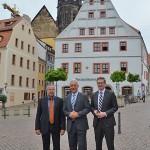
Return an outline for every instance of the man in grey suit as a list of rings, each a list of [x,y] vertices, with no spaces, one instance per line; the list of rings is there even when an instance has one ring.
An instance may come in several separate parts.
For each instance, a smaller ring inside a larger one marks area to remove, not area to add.
[[[75,79],[70,82],[70,88],[71,94],[68,95],[64,100],[63,111],[65,115],[67,118],[67,126],[68,138],[70,150],[77,150],[77,146],[78,148],[78,150],[87,150],[87,142],[86,137],[87,129],[89,129],[87,117],[86,115],[90,112],[91,108],[90,110],[89,100],[87,96],[79,92],[78,91],[78,83]]]
[[[118,110],[118,106],[115,94],[111,91],[106,89],[105,90],[106,82],[105,78],[101,77],[100,77],[98,78],[97,79],[97,85],[99,90],[97,92],[93,93],[91,100],[91,106],[92,112],[94,116],[93,124],[95,135],[96,146],[96,150],[102,150],[102,142],[104,135],[105,137],[108,149],[109,150],[114,150],[114,127],[116,124],[114,116],[114,113]]]

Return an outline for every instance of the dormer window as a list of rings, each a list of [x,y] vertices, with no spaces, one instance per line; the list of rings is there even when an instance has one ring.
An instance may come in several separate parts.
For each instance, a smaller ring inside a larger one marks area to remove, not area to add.
[[[6,27],[7,26],[11,26],[14,22],[12,21],[8,21],[10,22],[5,22]]]

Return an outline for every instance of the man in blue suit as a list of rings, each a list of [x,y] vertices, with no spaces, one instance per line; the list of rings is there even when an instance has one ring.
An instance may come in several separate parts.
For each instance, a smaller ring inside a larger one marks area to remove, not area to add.
[[[86,115],[90,112],[91,108],[90,110],[89,100],[87,96],[79,92],[78,91],[78,83],[76,80],[72,80],[70,83],[70,88],[71,94],[68,95],[64,100],[63,111],[65,115],[67,118],[67,128],[68,134],[69,146],[70,150],[77,150],[77,146],[78,148],[78,150],[87,150],[87,142],[86,137],[87,129],[89,129],[87,117]]]
[[[91,106],[92,112],[94,116],[93,125],[95,133],[96,149],[97,150],[102,150],[102,145],[103,137],[105,136],[106,141],[108,149],[109,150],[114,150],[114,127],[116,124],[114,116],[114,113],[118,110],[118,106],[115,94],[112,91],[105,89],[106,83],[106,81],[104,77],[98,77],[97,80],[98,91],[94,92],[91,99]]]
[[[60,135],[64,135],[65,131],[65,117],[63,113],[63,101],[61,98],[54,96],[55,90],[54,86],[52,85],[47,85],[47,97],[41,98],[39,99],[38,104],[36,117],[35,124],[35,131],[37,135],[38,135],[42,134],[43,148],[43,150],[50,150],[50,135],[52,135],[53,145],[53,150],[60,150]]]

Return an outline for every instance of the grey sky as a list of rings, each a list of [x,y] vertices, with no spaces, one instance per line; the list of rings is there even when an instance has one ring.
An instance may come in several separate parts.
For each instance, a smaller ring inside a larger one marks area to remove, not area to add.
[[[129,24],[139,30],[140,30],[146,45],[148,51],[150,54],[150,13],[149,5],[150,7],[150,1],[148,0],[141,0],[143,1],[137,0],[112,0],[113,3],[120,17]],[[42,7],[44,5],[45,5],[55,20],[56,20],[57,12],[57,8],[56,10],[57,4],[57,0],[0,0],[0,20],[5,19],[10,17],[10,12],[8,11],[9,10],[3,9],[2,3],[6,2],[6,3],[12,7],[13,7],[13,4],[16,4],[17,8],[21,13],[22,14],[27,14],[32,20],[34,17],[39,11]]]

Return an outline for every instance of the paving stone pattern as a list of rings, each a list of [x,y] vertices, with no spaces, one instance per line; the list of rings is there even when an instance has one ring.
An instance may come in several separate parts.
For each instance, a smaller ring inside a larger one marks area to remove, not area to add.
[[[129,105],[126,105],[126,107],[119,108],[118,112],[117,111],[115,115],[117,124],[115,127],[115,146],[116,150],[150,150],[150,97],[146,97],[146,103],[141,102]],[[1,115],[0,118],[0,150],[42,150],[42,145],[41,136],[37,136],[34,131],[34,125],[36,110],[32,104],[31,110],[31,114],[29,118],[27,115],[19,115],[15,116],[13,115],[7,116],[5,120]],[[88,116],[89,124],[90,128],[87,133],[87,136],[88,150],[95,150],[95,148],[94,131],[92,125],[93,117],[91,113],[89,113]],[[61,137],[61,150],[69,150],[68,144],[67,133],[65,133],[65,135]],[[118,113],[119,111],[121,114],[121,134],[118,134]],[[103,150],[107,150],[105,139],[104,138],[103,146]],[[52,146],[51,144],[51,148],[52,150]]]

